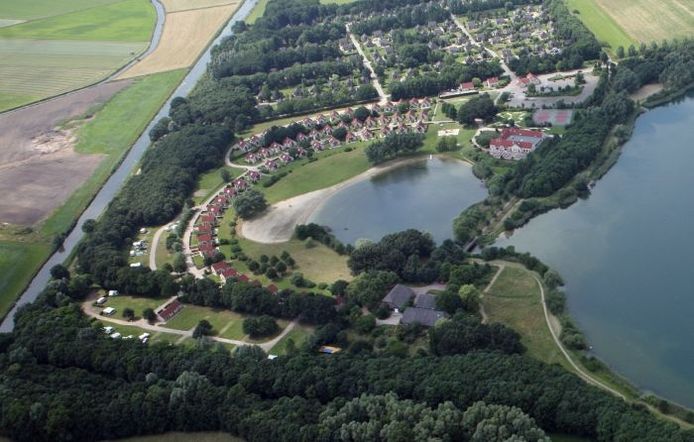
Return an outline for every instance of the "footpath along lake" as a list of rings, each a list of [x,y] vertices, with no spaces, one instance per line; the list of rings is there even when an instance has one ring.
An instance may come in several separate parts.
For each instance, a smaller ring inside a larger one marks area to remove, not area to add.
[[[690,407],[694,406],[694,241],[694,93],[690,93],[686,99],[648,112],[638,118],[633,136],[625,146],[618,162],[596,186],[590,198],[564,210],[556,210],[540,216],[508,238],[497,241],[498,246],[514,245],[517,250],[530,252],[561,273],[566,282],[569,311],[587,337],[596,355],[638,387]]]
[[[377,241],[384,235],[411,228],[429,232],[438,243],[453,237],[452,227],[453,219],[464,209],[486,197],[487,191],[480,180],[475,177],[470,166],[458,160],[435,157],[420,162],[410,163],[385,172],[370,179],[348,186],[329,198],[311,217],[309,221],[330,227],[334,235],[344,243],[354,244],[359,238]]]

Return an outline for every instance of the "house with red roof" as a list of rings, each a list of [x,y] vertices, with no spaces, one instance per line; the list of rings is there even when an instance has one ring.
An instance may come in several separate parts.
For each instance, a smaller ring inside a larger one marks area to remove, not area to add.
[[[488,88],[492,88],[496,87],[499,82],[499,81],[498,77],[490,77],[485,80],[485,83]]]
[[[160,318],[164,321],[167,321],[174,317],[175,315],[183,309],[183,304],[175,298],[174,300],[167,304],[161,309],[157,313]]]
[[[500,135],[500,136],[491,140],[489,146],[489,154],[496,158],[519,160],[524,158],[536,148],[547,136],[541,132],[516,128],[505,128]]]
[[[463,91],[470,91],[475,89],[474,84],[473,82],[465,82],[460,85],[460,90]]]
[[[528,73],[525,77],[521,77],[518,79],[518,83],[521,87],[525,88],[530,84],[540,84],[540,81],[538,77],[531,73]]]

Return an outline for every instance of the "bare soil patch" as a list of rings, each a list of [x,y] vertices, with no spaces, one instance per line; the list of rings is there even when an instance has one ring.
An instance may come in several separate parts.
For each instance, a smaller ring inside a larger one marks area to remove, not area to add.
[[[72,131],[58,128],[60,124],[83,115],[91,108],[107,101],[117,92],[129,85],[132,81],[121,81],[98,85],[15,111],[0,114],[0,195],[0,222],[25,225],[35,224],[64,202],[92,173],[104,156],[98,155],[82,155],[74,152],[75,135]]]
[[[121,75],[119,78],[128,78],[188,67],[192,65],[220,28],[229,18],[237,8],[239,1],[222,6],[168,13],[166,16],[163,33],[159,44],[155,50]]]
[[[644,100],[657,93],[662,91],[664,87],[663,84],[649,84],[645,85],[635,92],[629,96],[633,101],[640,101]]]

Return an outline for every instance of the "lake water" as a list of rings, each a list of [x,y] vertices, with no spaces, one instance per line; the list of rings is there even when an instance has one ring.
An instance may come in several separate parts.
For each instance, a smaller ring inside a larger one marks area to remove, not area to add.
[[[564,210],[552,211],[535,219],[508,239],[497,241],[499,246],[514,245],[518,250],[530,252],[561,273],[565,279],[570,313],[584,332],[598,357],[638,387],[694,408],[694,232],[694,93],[680,102],[656,109],[639,117],[632,139],[626,145],[618,162],[596,186],[590,198]]]
[[[330,227],[337,238],[344,243],[354,244],[358,239],[368,239],[376,241],[387,234],[411,228],[429,232],[437,242],[453,237],[452,220],[464,209],[486,197],[486,188],[473,174],[470,166],[457,160],[434,157],[393,169],[370,179],[356,183],[339,191],[312,215],[310,221]]]

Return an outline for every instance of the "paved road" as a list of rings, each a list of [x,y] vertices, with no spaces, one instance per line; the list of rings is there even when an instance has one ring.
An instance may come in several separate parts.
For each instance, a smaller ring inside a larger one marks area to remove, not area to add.
[[[361,47],[361,46],[355,35],[351,33],[348,24],[346,28],[349,34],[350,38],[354,45],[356,49],[363,59],[364,64],[371,73],[372,83],[378,93],[380,98],[379,103],[384,104],[388,101],[388,97],[383,89],[370,61]]]

